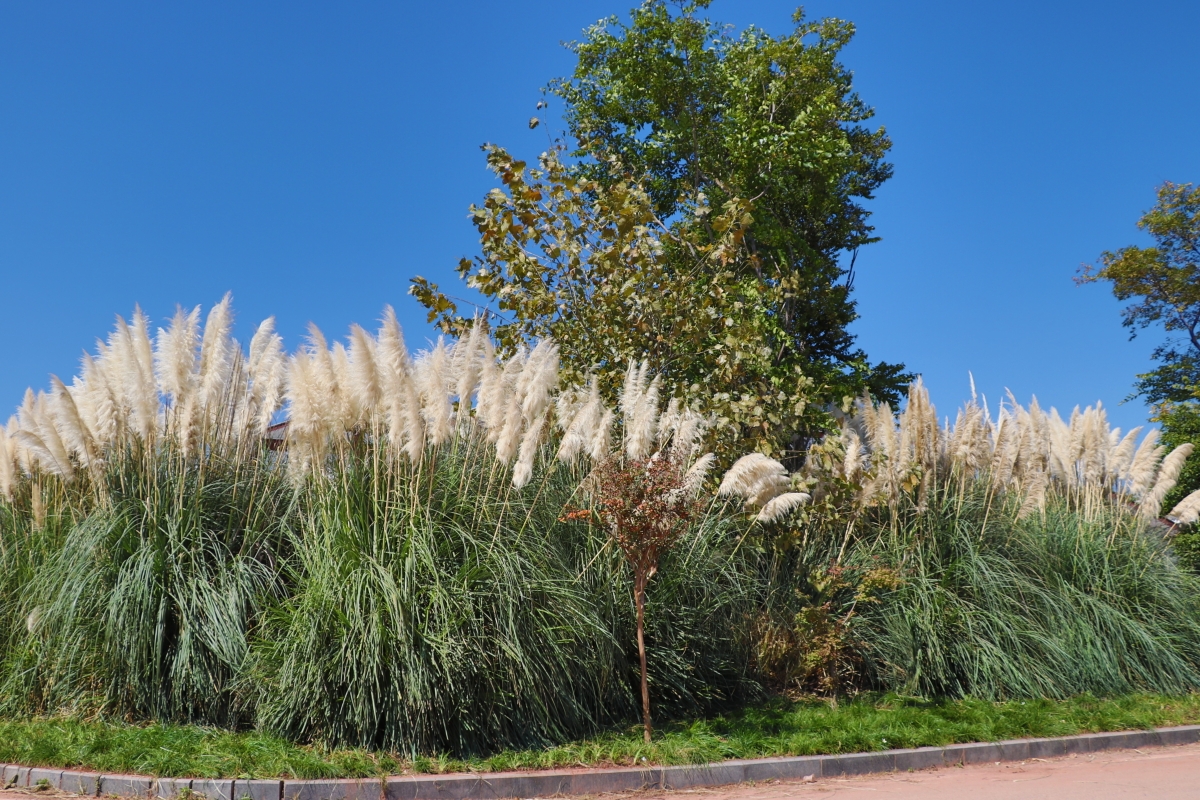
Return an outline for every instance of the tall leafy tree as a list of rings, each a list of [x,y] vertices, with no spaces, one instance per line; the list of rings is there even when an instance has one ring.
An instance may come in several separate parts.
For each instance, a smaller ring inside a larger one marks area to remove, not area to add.
[[[854,257],[861,246],[876,241],[864,203],[891,174],[886,131],[865,126],[873,113],[853,91],[851,74],[837,59],[855,29],[837,18],[809,22],[797,11],[794,31],[775,38],[754,27],[738,34],[700,15],[711,0],[673,3],[646,0],[624,23],[613,17],[592,27],[572,46],[579,59],[573,76],[553,82],[548,90],[565,102],[564,117],[577,147],[568,166],[554,153],[539,166],[533,187],[523,165],[498,148],[489,148],[489,161],[504,185],[473,211],[484,255],[460,264],[460,274],[500,308],[502,340],[552,333],[578,369],[616,377],[630,360],[649,357],[671,393],[688,394],[718,418],[717,431],[776,456],[796,455],[824,425],[823,405],[865,391],[894,402],[908,377],[898,365],[871,364],[847,329],[857,315],[851,295]],[[446,330],[464,325],[456,306],[434,285],[417,278],[413,291]],[[598,266],[591,246],[564,244],[639,236],[646,248],[602,249],[611,262]],[[565,195],[579,202],[565,210],[556,200]]]
[[[1200,447],[1200,186],[1167,182],[1158,188],[1156,204],[1137,222],[1155,241],[1151,247],[1130,246],[1100,254],[1099,266],[1084,267],[1081,282],[1109,281],[1116,299],[1129,302],[1123,310],[1123,323],[1135,336],[1138,330],[1162,325],[1169,338],[1152,353],[1157,367],[1138,376],[1135,392],[1155,406],[1157,420],[1163,425],[1164,441],[1173,446],[1190,441]],[[1167,507],[1200,486],[1200,459],[1192,458],[1167,502]]]

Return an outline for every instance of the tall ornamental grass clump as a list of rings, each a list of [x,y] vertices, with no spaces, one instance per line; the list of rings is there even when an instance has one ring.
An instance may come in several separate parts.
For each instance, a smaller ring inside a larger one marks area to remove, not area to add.
[[[996,421],[974,400],[961,410],[954,425],[941,424],[923,386],[917,382],[901,415],[864,399],[842,421],[841,430],[810,450],[804,469],[791,479],[813,495],[796,525],[775,532],[772,581],[779,587],[757,618],[758,660],[768,676],[788,688],[873,687],[933,697],[1064,697],[1075,693],[1178,692],[1200,689],[1200,583],[1177,564],[1158,514],[1191,449],[1186,445],[1168,453],[1153,430],[1143,438],[1109,428],[1102,408],[1076,409],[1068,422],[1033,403],[1026,409],[1010,398]],[[1170,511],[1171,518],[1185,517],[1195,496]],[[743,470],[765,462],[759,457],[745,457]]]
[[[1200,688],[1200,585],[1176,566],[1157,517],[1190,448],[1166,452],[1156,436],[1110,430],[1100,408],[1060,416],[1009,401],[995,420],[974,400],[943,426],[918,381],[901,415],[865,399],[842,417],[840,429],[812,447],[798,473],[758,452],[737,460],[710,494],[707,420],[676,398],[665,402],[645,363],[631,366],[613,409],[595,381],[562,387],[554,342],[497,355],[482,323],[459,341],[411,355],[390,309],[374,335],[355,325],[346,342],[330,343],[313,327],[307,345],[288,356],[268,319],[245,351],[232,337],[228,297],[201,323],[199,310],[179,314],[153,337],[142,313],[119,324],[69,386],[55,378],[50,392],[30,393],[0,435],[0,709],[11,714],[71,712],[263,729],[299,741],[461,755],[560,742],[637,718],[641,672],[629,559],[606,526],[605,509],[689,508],[644,586],[648,691],[656,717],[702,714],[770,689],[837,694],[875,687],[934,696],[1026,697]],[[660,497],[603,499],[603,464],[665,465],[679,480]],[[1192,495],[1169,515],[1184,523],[1200,504]]]
[[[313,328],[308,346],[287,358],[268,320],[245,353],[230,337],[229,299],[212,309],[201,332],[199,312],[181,313],[152,339],[144,315],[122,322],[70,387],[56,379],[51,393],[31,394],[0,440],[5,564],[3,612],[13,622],[0,671],[9,713],[72,711],[261,728],[294,738],[410,751],[473,753],[582,735],[633,714],[637,674],[632,601],[621,578],[626,565],[591,521],[590,467],[616,448],[637,447],[649,454],[667,447],[697,469],[689,492],[698,492],[711,459],[698,453],[705,421],[675,401],[663,407],[644,366],[631,372],[619,414],[606,408],[596,386],[559,388],[557,350],[550,341],[498,360],[481,326],[466,340],[411,356],[390,309],[377,336],[355,327],[347,344],[329,343]],[[751,550],[738,547],[745,525],[716,505],[701,516],[650,596],[649,646],[655,699],[666,714],[703,711],[752,692],[737,626],[755,595]],[[286,401],[288,416],[285,439],[267,431]]]

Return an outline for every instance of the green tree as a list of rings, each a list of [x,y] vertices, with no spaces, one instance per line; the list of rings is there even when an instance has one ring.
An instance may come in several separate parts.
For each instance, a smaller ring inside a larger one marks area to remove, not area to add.
[[[582,372],[595,371],[612,387],[629,361],[649,357],[671,394],[687,394],[719,419],[718,432],[776,456],[796,455],[826,423],[819,406],[865,390],[893,402],[909,378],[898,365],[870,364],[846,328],[857,316],[851,295],[854,257],[861,246],[876,241],[863,203],[892,173],[885,157],[891,144],[884,130],[864,127],[873,112],[853,92],[851,74],[836,59],[853,34],[852,24],[839,20],[808,21],[797,11],[793,32],[775,38],[754,27],[734,36],[727,27],[697,16],[710,0],[678,3],[650,0],[632,11],[627,25],[613,17],[588,29],[574,48],[579,62],[572,77],[553,82],[549,90],[563,100],[569,132],[578,146],[566,167],[556,153],[543,161],[534,185],[523,184],[525,166],[497,148],[489,148],[489,163],[506,186],[472,209],[484,255],[460,263],[459,273],[503,311],[501,341],[551,334],[560,342],[565,359]],[[447,331],[462,327],[456,307],[435,285],[418,278],[412,290]],[[599,251],[611,262],[598,265],[588,247],[567,242],[609,243]],[[615,245],[634,238],[646,246],[623,251]]]
[[[1100,254],[1099,267],[1084,267],[1081,282],[1109,281],[1118,300],[1131,302],[1123,309],[1123,323],[1135,336],[1138,330],[1161,325],[1169,337],[1152,352],[1157,367],[1138,376],[1135,392],[1155,406],[1155,419],[1163,425],[1164,442],[1173,447],[1189,441],[1200,447],[1200,189],[1189,184],[1165,183],[1157,189],[1157,204],[1142,216],[1137,225],[1154,239],[1153,247],[1130,246]],[[1200,487],[1200,461],[1191,460],[1165,504],[1168,508],[1188,493]]]

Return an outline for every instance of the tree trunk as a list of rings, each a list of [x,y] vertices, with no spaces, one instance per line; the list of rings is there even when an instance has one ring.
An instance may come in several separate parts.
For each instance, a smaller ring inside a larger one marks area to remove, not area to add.
[[[644,740],[648,745],[651,741],[651,734],[652,730],[647,672],[647,663],[644,639],[644,612],[646,579],[638,574],[635,578],[635,598],[637,622],[637,639],[639,651],[641,684],[641,693],[643,709],[644,731]]]

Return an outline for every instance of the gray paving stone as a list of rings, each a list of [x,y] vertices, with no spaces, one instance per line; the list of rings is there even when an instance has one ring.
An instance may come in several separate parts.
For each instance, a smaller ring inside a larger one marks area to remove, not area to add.
[[[896,749],[891,752],[895,760],[895,770],[900,771],[920,770],[944,766],[944,749],[940,747],[923,747],[917,748]]]
[[[371,780],[364,779],[360,780],[328,780],[284,781],[282,789],[283,800],[380,800],[383,795],[384,785],[379,779]]]
[[[3,780],[4,787],[28,787],[29,768],[25,767],[8,765],[4,767]]]
[[[159,778],[156,782],[156,796],[165,800],[179,800],[181,793],[191,792],[193,780],[184,778]]]
[[[1159,729],[1160,741],[1165,745],[1178,745],[1194,743],[1200,740],[1200,726],[1187,726],[1185,727],[1179,727]]]
[[[1028,748],[1028,758],[1052,758],[1082,751],[1074,748],[1082,745],[1070,745],[1071,739],[1039,738],[1026,740]]]
[[[132,798],[140,797],[147,798],[155,793],[155,779],[143,776],[121,775],[101,775],[99,783],[99,795],[104,796],[113,795],[121,797]]]
[[[283,780],[236,780],[234,790],[236,800],[281,800]]]
[[[29,772],[26,785],[33,788],[43,785],[58,790],[61,785],[62,769],[33,768]]]
[[[98,793],[99,785],[99,777],[96,773],[66,770],[62,772],[61,787],[62,791],[80,795],[94,796]]]
[[[1002,754],[1000,746],[994,743],[979,743],[949,745],[943,748],[943,754],[944,764],[953,765],[961,764],[965,765],[997,762],[1002,760]]]
[[[191,790],[194,794],[198,794],[210,800],[234,800],[234,780],[193,779]]]
[[[822,763],[822,777],[828,777],[885,772],[889,772],[895,770],[895,759],[891,752],[880,752],[878,753],[866,753],[850,754],[826,757]]]
[[[759,782],[771,780],[790,780],[801,779],[809,776],[820,777],[822,766],[821,757],[812,757],[789,757],[758,759],[749,759],[741,761],[745,781]]]
[[[725,762],[713,764],[665,767],[661,769],[662,789],[683,789],[701,786],[719,786],[740,783],[747,780],[743,763]]]
[[[559,781],[555,784],[567,787],[561,791],[575,794],[593,794],[612,791],[628,791],[661,786],[663,779],[663,770],[659,768],[638,769],[631,768],[611,771],[607,777],[602,771],[567,773],[566,781]]]
[[[1007,740],[996,743],[1000,749],[1000,761],[1019,761],[1028,759],[1030,756],[1030,749],[1028,740]]]

